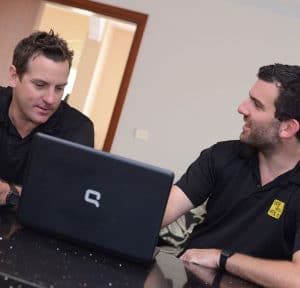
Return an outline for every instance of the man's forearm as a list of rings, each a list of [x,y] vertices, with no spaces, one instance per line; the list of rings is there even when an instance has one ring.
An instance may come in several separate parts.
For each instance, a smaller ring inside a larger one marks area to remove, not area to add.
[[[265,287],[280,288],[300,288],[300,251],[296,251],[293,255],[292,261],[268,260],[253,257],[242,254],[236,253],[227,259],[225,266],[226,271],[234,275]],[[207,267],[215,269],[219,269],[221,250],[217,249],[187,249],[180,258],[185,261],[195,263]]]
[[[231,257],[228,260],[226,264],[226,270],[231,273],[242,278],[258,284],[264,287],[280,288],[283,287],[287,288],[300,287],[300,266],[299,261],[296,262],[295,260],[291,261],[267,260],[257,258],[248,256],[241,254],[236,253]]]

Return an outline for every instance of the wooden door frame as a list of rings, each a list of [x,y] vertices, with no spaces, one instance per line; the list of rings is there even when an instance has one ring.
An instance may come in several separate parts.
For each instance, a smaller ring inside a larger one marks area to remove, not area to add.
[[[63,5],[82,9],[87,10],[103,15],[134,23],[136,26],[136,30],[133,39],[131,47],[120,85],[119,90],[108,128],[102,150],[109,152],[111,149],[112,145],[119,121],[123,106],[125,100],[133,70],[143,35],[148,16],[147,14],[142,13],[126,9],[113,6],[92,1],[88,0],[45,0],[51,2],[58,3]]]

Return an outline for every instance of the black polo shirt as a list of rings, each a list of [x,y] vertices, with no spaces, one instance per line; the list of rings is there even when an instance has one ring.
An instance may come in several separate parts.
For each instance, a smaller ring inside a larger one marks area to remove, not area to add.
[[[28,136],[22,139],[8,116],[8,111],[12,96],[12,87],[0,87],[0,177],[9,182],[22,185],[23,181],[23,176],[28,152],[34,133],[41,132],[85,145],[93,147],[94,143],[94,132],[93,123],[88,118],[78,111],[62,101],[57,111],[51,116],[47,122],[39,126]]]
[[[218,143],[202,152],[197,160],[191,164],[187,171],[176,184],[183,190],[196,207],[209,198],[207,205],[207,214],[204,222],[195,229],[191,236],[186,248],[224,248],[258,257],[273,259],[291,259],[294,252],[300,249],[300,173],[299,164],[293,169],[283,174],[262,187],[259,172],[257,151],[239,141],[227,141]]]

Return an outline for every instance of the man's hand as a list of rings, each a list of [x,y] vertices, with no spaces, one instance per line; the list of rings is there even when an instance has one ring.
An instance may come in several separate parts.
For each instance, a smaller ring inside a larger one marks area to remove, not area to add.
[[[217,249],[189,249],[179,258],[184,261],[201,265],[206,267],[215,269],[219,268],[219,261],[221,253],[221,250]]]
[[[6,201],[7,194],[9,193],[10,189],[10,188],[9,184],[5,182],[2,180],[0,180],[0,205],[5,205]]]
[[[249,256],[244,254],[236,253],[231,257],[230,257],[226,263],[226,271],[241,278],[257,284],[264,287],[291,288],[300,288],[300,249],[293,254],[292,260],[277,260],[265,259]],[[185,261],[194,263],[211,268],[215,269],[219,267],[219,262],[221,250],[215,249],[189,249],[180,258]]]
[[[191,272],[204,282],[210,284],[208,285],[213,285],[213,282],[217,274],[217,271],[214,269],[209,268],[202,266],[189,262],[184,262],[184,266],[186,269],[187,270]]]
[[[5,205],[6,203],[6,198],[9,192],[12,190],[9,183],[5,182],[4,180],[0,178],[0,205]],[[21,195],[22,189],[22,187],[18,185],[13,185],[15,192],[16,192],[20,195]]]

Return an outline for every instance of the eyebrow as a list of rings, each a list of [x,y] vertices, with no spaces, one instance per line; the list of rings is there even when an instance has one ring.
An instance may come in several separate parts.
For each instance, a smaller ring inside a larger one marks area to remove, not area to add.
[[[42,79],[35,78],[30,80],[32,81],[30,82],[34,82],[32,83],[36,82],[40,82],[48,85],[49,83],[46,81]],[[67,82],[63,83],[61,83],[54,86],[66,86],[67,84]]]
[[[259,105],[259,107],[264,109],[265,107],[265,105],[259,100],[252,95],[250,91],[249,92],[249,96],[252,101],[255,102],[258,107]]]

